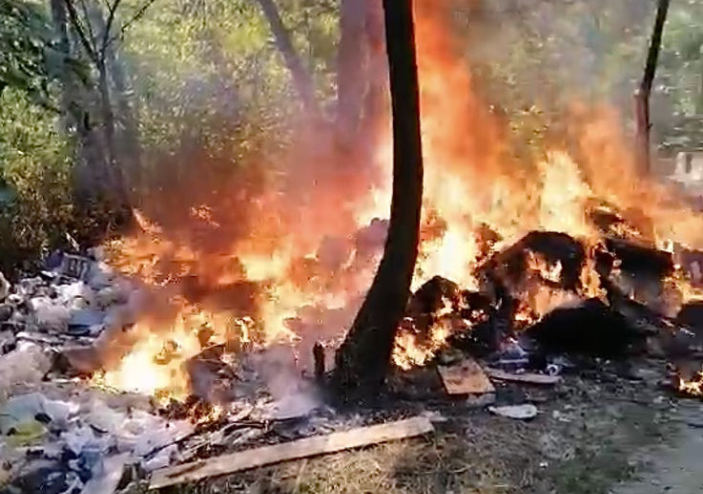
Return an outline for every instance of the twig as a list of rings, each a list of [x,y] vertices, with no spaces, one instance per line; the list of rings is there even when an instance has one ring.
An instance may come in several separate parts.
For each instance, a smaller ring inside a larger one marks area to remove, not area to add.
[[[122,38],[127,30],[132,24],[140,19],[145,14],[148,9],[156,0],[147,0],[147,2],[136,12],[134,16],[121,27],[119,35],[114,36],[107,41],[106,47],[110,45],[115,41]]]
[[[91,60],[94,62],[98,61],[97,57],[83,30],[82,25],[72,2],[72,0],[64,0],[64,4],[66,5],[72,25],[76,31],[83,47]]]
[[[96,38],[92,27],[91,16],[87,5],[85,0],[80,0],[81,6],[86,24],[87,31],[90,38],[91,45],[95,50],[96,46]]]
[[[110,6],[108,16],[106,23],[102,41],[101,46],[101,57],[104,58],[109,42],[110,33],[112,25],[114,21],[116,12],[121,0],[114,0],[113,4]]]

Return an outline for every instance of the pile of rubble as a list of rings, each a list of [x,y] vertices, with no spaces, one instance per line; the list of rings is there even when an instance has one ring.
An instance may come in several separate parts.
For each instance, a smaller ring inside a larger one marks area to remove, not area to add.
[[[383,413],[344,416],[324,405],[324,370],[308,379],[295,374],[295,362],[285,363],[291,348],[241,351],[232,362],[224,345],[211,345],[187,362],[192,396],[184,402],[157,403],[150,397],[106,389],[91,377],[101,364],[86,357],[114,342],[114,334],[132,326],[144,298],[141,288],[113,273],[94,253],[93,258],[67,255],[49,259],[47,270],[12,285],[0,277],[0,459],[0,494],[31,493],[109,494],[124,491],[149,476],[155,488],[296,458],[427,433],[435,419],[422,416],[381,425],[377,422],[406,417],[426,409],[409,403],[418,398],[461,400],[467,407],[487,407],[492,414],[527,421],[539,413],[534,403],[499,396],[512,388],[506,384],[553,386],[571,372],[578,372],[580,357],[601,362],[611,359],[627,361],[634,356],[682,357],[698,365],[702,344],[696,326],[703,320],[694,305],[686,305],[677,318],[664,316],[656,305],[640,302],[615,281],[626,279],[637,288],[659,286],[675,269],[671,254],[611,238],[593,253],[567,234],[535,231],[507,249],[488,257],[476,272],[482,286],[478,291],[465,290],[449,280],[435,277],[412,295],[408,308],[407,329],[416,348],[426,343],[428,359],[406,373],[397,368],[390,380],[392,401]],[[524,311],[540,289],[562,294],[569,303],[536,317]],[[592,260],[592,273],[599,278],[599,297],[585,292],[581,275]],[[431,333],[438,326],[451,329],[441,347]],[[538,270],[533,264],[537,258],[543,261]]]
[[[142,397],[116,394],[101,390],[82,381],[62,378],[56,366],[68,349],[93,347],[108,336],[111,328],[123,328],[135,315],[140,292],[127,281],[113,274],[107,266],[94,258],[63,255],[49,260],[49,268],[36,277],[25,278],[13,285],[0,277],[0,441],[0,491],[10,493],[107,493],[104,482],[112,479],[130,457],[138,458],[145,468],[163,465],[164,460],[150,459],[150,453],[173,441],[174,437],[192,431],[192,425],[185,421],[168,421],[151,412],[152,404]]]
[[[183,403],[174,401],[166,405],[156,402],[153,397],[107,389],[91,376],[96,367],[84,357],[109,346],[116,333],[132,326],[144,295],[138,286],[112,272],[109,267],[94,257],[66,255],[51,260],[39,276],[22,279],[12,285],[0,276],[0,474],[0,494],[106,494],[127,490],[155,470],[215,452],[294,439],[362,425],[360,416],[342,418],[323,405],[313,384],[291,376],[276,348],[267,349],[266,353],[249,352],[227,367],[234,375],[226,396],[211,401],[213,369],[209,357],[221,347],[213,347],[189,363],[195,394]]]

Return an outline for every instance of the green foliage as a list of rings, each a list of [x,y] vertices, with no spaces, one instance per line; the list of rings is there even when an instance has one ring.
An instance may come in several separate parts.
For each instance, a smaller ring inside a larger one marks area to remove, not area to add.
[[[0,162],[3,181],[5,185],[0,212],[0,269],[6,272],[13,270],[20,266],[20,261],[36,259],[50,248],[60,243],[70,224],[72,210],[69,184],[70,154],[67,143],[57,130],[57,117],[30,102],[25,93],[17,89],[8,89],[0,98]]]
[[[245,0],[204,2],[172,2],[151,10],[127,32],[123,48],[133,78],[139,110],[140,135],[146,148],[157,154],[173,152],[187,142],[196,141],[210,143],[217,148],[230,147],[235,155],[241,155],[239,147],[252,148],[252,141],[263,142],[262,132],[272,139],[274,147],[286,135],[285,126],[298,112],[298,98],[293,90],[289,74],[274,44],[270,28],[257,2]],[[333,96],[336,65],[337,13],[335,1],[296,1],[278,3],[282,18],[292,35],[295,47],[317,80],[321,98],[325,101]]]
[[[0,88],[9,87],[25,91],[35,102],[45,106],[50,106],[50,84],[59,78],[66,65],[85,81],[85,69],[81,63],[58,50],[53,35],[53,30],[45,13],[38,4],[16,0],[0,0]]]
[[[656,80],[658,96],[657,107],[659,112],[655,117],[655,130],[659,133],[663,148],[673,152],[679,150],[703,150],[703,4],[689,0],[680,2],[672,2],[670,14],[665,28],[662,51]]]
[[[111,74],[110,89],[120,137],[124,136],[123,122],[133,122],[140,152],[140,173],[146,187],[163,178],[163,162],[168,163],[168,173],[177,177],[196,165],[187,158],[194,149],[232,170],[265,160],[287,145],[300,112],[300,101],[258,2],[251,0],[158,0],[145,10],[148,0],[123,0],[116,12],[112,49],[126,79],[122,89]],[[608,100],[632,116],[632,94],[641,76],[655,10],[654,2],[628,0],[484,2],[482,10],[475,8],[476,2],[456,1],[458,9],[473,4],[456,15],[458,39],[466,48],[477,90],[501,114],[516,137],[515,154],[535,158],[550,133],[562,120],[563,107],[575,100]],[[35,256],[62,240],[62,233],[81,221],[71,203],[69,179],[77,151],[70,143],[81,141],[70,117],[59,123],[62,72],[68,66],[85,82],[88,78],[87,67],[58,49],[47,0],[0,0],[0,168],[12,194],[2,196],[0,255],[6,264]],[[671,4],[652,102],[655,130],[666,149],[703,148],[703,28],[703,5],[697,0],[677,0]],[[322,108],[331,110],[335,106],[339,0],[275,0],[302,62],[311,73]],[[74,102],[89,114],[92,128],[100,128],[101,111],[94,87],[74,85]],[[85,0],[103,9],[113,1]]]

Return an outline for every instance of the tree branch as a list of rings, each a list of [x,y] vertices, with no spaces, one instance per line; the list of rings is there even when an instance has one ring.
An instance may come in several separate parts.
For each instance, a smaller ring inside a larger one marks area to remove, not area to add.
[[[74,5],[73,6],[72,0],[63,0],[69,14],[70,21],[76,32],[83,47],[90,59],[94,62],[98,61],[97,55],[94,51],[84,31]]]
[[[670,0],[659,0],[658,5],[655,23],[649,48],[644,74],[640,86],[640,90],[646,98],[650,94],[656,69],[659,54],[661,47],[661,43],[664,25],[667,15]]]
[[[121,27],[119,35],[111,37],[106,44],[106,48],[107,47],[117,40],[122,38],[129,27],[134,23],[140,19],[146,12],[150,6],[156,2],[156,0],[147,0],[147,2],[136,12],[134,16]]]
[[[282,56],[292,76],[293,83],[301,98],[304,105],[308,111],[314,115],[319,115],[317,102],[315,98],[314,86],[311,74],[307,71],[295,50],[288,30],[283,23],[277,7],[273,0],[258,0],[258,1],[269,24],[274,38],[275,44]]]
[[[91,47],[95,53],[97,49],[96,37],[93,29],[89,12],[88,7],[85,0],[80,0],[81,6],[83,13],[83,17],[85,20],[87,33],[90,38]]]
[[[113,4],[110,6],[101,44],[101,58],[104,59],[107,48],[109,43],[110,33],[115,17],[116,12],[121,0],[114,0]]]

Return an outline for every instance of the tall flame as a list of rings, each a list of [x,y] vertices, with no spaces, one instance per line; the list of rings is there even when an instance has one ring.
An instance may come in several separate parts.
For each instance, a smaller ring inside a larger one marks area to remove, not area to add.
[[[221,343],[236,337],[263,346],[282,340],[298,346],[304,356],[316,340],[337,341],[348,327],[373,275],[384,242],[385,224],[371,219],[386,217],[390,203],[391,136],[387,125],[372,125],[366,140],[374,149],[350,152],[334,146],[334,136],[307,127],[284,155],[255,167],[241,167],[223,179],[209,159],[195,155],[191,175],[145,203],[139,233],[108,245],[113,266],[164,295],[167,316],[156,322],[147,313],[134,330],[142,335],[137,344],[102,376],[107,383],[120,388],[182,397],[189,389],[183,363],[200,352],[204,344],[196,336],[201,325],[184,316],[191,308],[213,328],[207,344]],[[586,214],[592,201],[612,204],[637,226],[632,232],[659,245],[671,240],[697,247],[703,246],[703,219],[675,198],[666,187],[639,176],[616,112],[606,107],[589,108],[579,103],[563,113],[571,148],[558,145],[545,149],[537,163],[514,157],[508,127],[475,92],[471,72],[451,31],[449,0],[417,0],[415,15],[425,173],[421,243],[413,288],[435,275],[444,275],[466,288],[478,288],[473,271],[479,259],[488,253],[479,233],[485,226],[497,234],[488,250],[512,243],[531,230],[564,231],[595,246],[598,235]],[[439,318],[425,347],[420,349],[407,331],[401,331],[393,356],[400,366],[422,364],[443,344],[451,330],[449,321]],[[584,295],[600,296],[592,261],[588,261],[581,276]],[[538,295],[532,312],[542,313],[565,301],[552,292]],[[535,258],[532,266],[548,279],[559,275],[560,265],[544,266]],[[245,316],[256,323],[241,324]]]

